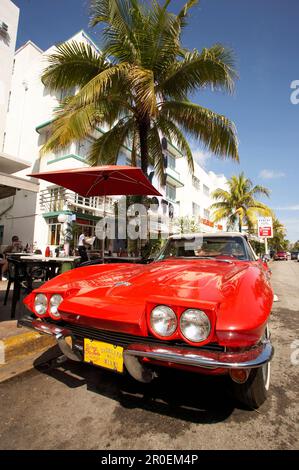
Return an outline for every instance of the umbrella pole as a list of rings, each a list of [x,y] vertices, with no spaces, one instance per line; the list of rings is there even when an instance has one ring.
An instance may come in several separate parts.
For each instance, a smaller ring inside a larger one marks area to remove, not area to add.
[[[103,265],[105,262],[105,245],[106,231],[105,214],[106,201],[106,197],[104,194],[103,199],[103,211],[104,227],[103,226],[104,231],[104,235],[102,245],[102,259]]]

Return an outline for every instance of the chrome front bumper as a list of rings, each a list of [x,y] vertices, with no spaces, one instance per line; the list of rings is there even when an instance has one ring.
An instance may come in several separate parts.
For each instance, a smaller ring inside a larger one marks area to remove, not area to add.
[[[134,344],[129,346],[124,353],[125,355],[172,363],[203,368],[245,369],[258,368],[271,360],[275,350],[268,339],[262,343],[245,351],[229,352],[218,352],[205,350],[201,349],[197,350],[193,349],[188,350],[175,347],[165,347],[149,345]]]
[[[129,364],[133,359],[144,358],[155,361],[211,369],[219,368],[230,369],[246,369],[257,368],[265,364],[271,360],[274,353],[274,349],[270,341],[267,339],[255,346],[246,350],[221,352],[217,351],[210,351],[206,349],[184,348],[177,346],[141,344],[135,343],[128,346],[124,351],[124,360],[125,364]],[[72,332],[66,328],[61,327],[51,323],[47,323],[30,317],[26,317],[19,321],[18,324],[37,331],[43,334],[48,334],[56,337],[62,351],[69,358],[77,361],[83,359],[76,353],[75,353],[65,340],[66,337],[72,336]]]

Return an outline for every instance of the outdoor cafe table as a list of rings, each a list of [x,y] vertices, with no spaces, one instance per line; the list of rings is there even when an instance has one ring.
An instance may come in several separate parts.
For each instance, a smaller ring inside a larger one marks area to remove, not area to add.
[[[11,318],[15,318],[15,312],[17,303],[20,298],[20,294],[22,282],[25,280],[27,285],[26,289],[27,293],[31,292],[33,288],[32,285],[33,281],[32,277],[29,273],[30,269],[36,268],[40,268],[44,270],[46,274],[46,280],[53,278],[56,274],[56,270],[59,266],[61,272],[65,272],[71,269],[75,266],[76,262],[80,260],[79,256],[71,257],[46,257],[42,255],[26,255],[18,257],[13,256],[8,258],[8,261],[14,265],[14,275],[13,284],[14,282],[11,311]]]
[[[51,264],[56,263],[57,265],[61,265],[61,272],[65,272],[73,268],[78,260],[79,262],[81,258],[80,256],[58,257],[46,257],[43,255],[28,255],[26,256],[22,256],[21,255],[20,260],[25,260],[25,262],[36,262],[41,263],[39,262],[47,263]]]

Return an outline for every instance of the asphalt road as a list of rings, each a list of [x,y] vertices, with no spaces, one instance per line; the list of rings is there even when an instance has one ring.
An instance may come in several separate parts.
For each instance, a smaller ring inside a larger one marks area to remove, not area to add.
[[[166,373],[157,383],[145,386],[119,376],[85,365],[68,362],[59,367],[50,368],[43,366],[0,385],[0,449],[171,449],[299,449],[298,409],[299,405],[299,351],[291,348],[293,341],[297,340],[299,350],[299,262],[289,261],[272,263],[274,289],[280,300],[274,306],[271,322],[272,338],[276,351],[272,364],[272,381],[269,398],[258,411],[244,410],[226,394],[222,378],[208,379],[185,373]],[[295,363],[290,362],[292,352]]]

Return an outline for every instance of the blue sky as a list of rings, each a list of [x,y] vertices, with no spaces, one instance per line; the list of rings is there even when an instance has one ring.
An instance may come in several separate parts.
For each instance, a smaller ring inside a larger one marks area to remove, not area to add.
[[[237,127],[240,144],[240,165],[227,161],[220,161],[216,158],[203,156],[199,146],[196,147],[196,153],[207,169],[230,176],[243,171],[257,184],[263,184],[271,190],[270,204],[279,218],[287,227],[289,240],[299,240],[299,104],[295,105],[291,103],[291,82],[299,79],[298,33],[299,1],[293,0],[202,0],[199,6],[193,9],[184,38],[185,47],[200,49],[220,42],[232,48],[235,53],[239,77],[234,96],[228,96],[221,93],[201,92],[194,95],[194,101],[225,115],[234,121]],[[18,47],[30,39],[43,49],[66,39],[83,28],[88,32],[100,43],[100,35],[93,31],[88,30],[88,0],[14,0],[21,10],[18,39]],[[184,0],[173,0],[172,4],[175,11],[183,4]]]

